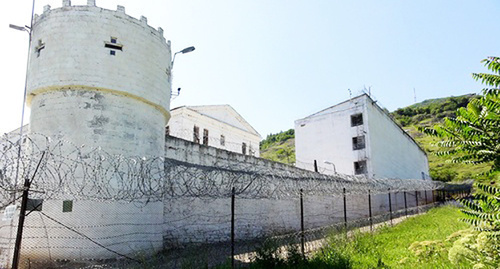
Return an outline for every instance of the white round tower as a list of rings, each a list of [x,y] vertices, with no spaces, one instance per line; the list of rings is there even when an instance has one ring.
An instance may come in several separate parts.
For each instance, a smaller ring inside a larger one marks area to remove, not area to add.
[[[31,108],[30,133],[63,140],[89,149],[100,148],[107,154],[120,155],[126,158],[140,156],[164,157],[164,128],[169,118],[171,53],[170,42],[165,40],[162,28],[155,29],[149,26],[145,17],[138,20],[125,14],[125,8],[119,5],[116,11],[96,7],[95,0],[89,0],[86,6],[72,6],[70,0],[64,0],[61,8],[52,9],[46,5],[43,14],[35,17],[32,29],[32,39],[27,92],[27,101]],[[61,259],[104,259],[126,254],[134,255],[143,250],[147,253],[161,249],[163,244],[163,201],[143,199],[98,198],[104,193],[114,192],[110,189],[100,190],[97,185],[109,183],[111,187],[120,191],[116,178],[106,178],[106,172],[116,170],[99,167],[105,170],[101,174],[91,175],[86,180],[103,180],[95,186],[87,183],[84,187],[96,192],[83,195],[63,189],[64,195],[44,198],[42,215],[26,219],[21,258],[26,261],[43,261]],[[56,183],[68,180],[81,180],[84,170],[80,169],[68,178],[55,178]],[[154,186],[145,182],[145,189],[161,188],[160,184]],[[122,178],[119,170],[121,182],[128,180],[126,170]],[[134,192],[134,184],[130,184],[128,192]],[[66,171],[56,171],[61,175],[65,175]]]
[[[42,15],[36,17],[32,31],[32,45],[27,94],[27,101],[31,108],[30,131],[52,137],[59,137],[79,145],[84,144],[91,147],[100,147],[108,153],[129,156],[164,156],[164,127],[169,118],[170,88],[170,63],[171,59],[170,42],[166,42],[161,28],[155,29],[149,26],[145,17],[138,20],[125,14],[125,8],[120,6],[114,11],[96,7],[95,0],[89,0],[87,6],[71,6],[70,1],[64,0],[62,8],[52,9],[46,6]]]

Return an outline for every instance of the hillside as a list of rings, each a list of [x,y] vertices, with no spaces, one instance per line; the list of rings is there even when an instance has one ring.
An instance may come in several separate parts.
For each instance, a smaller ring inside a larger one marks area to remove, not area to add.
[[[405,131],[411,135],[428,154],[430,169],[430,173],[433,179],[443,181],[458,181],[470,178],[487,170],[487,165],[476,166],[470,165],[448,163],[447,158],[439,157],[432,154],[438,149],[433,144],[437,142],[436,138],[425,136],[416,130],[420,126],[431,126],[441,122],[446,117],[453,117],[457,109],[461,107],[465,107],[472,98],[477,98],[477,95],[472,94],[462,95],[462,96],[431,99],[403,108],[400,108],[390,114],[396,122],[402,126]],[[291,129],[287,131],[268,135],[261,143],[261,157],[275,161],[289,164],[293,164],[295,160],[294,129]]]

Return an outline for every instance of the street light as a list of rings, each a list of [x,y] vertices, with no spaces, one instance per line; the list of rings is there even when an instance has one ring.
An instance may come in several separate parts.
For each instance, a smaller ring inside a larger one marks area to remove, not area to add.
[[[170,84],[172,81],[172,75],[173,67],[175,59],[175,56],[180,53],[184,54],[187,53],[191,52],[195,50],[195,48],[194,46],[190,46],[190,47],[185,48],[182,50],[175,53],[174,54],[171,64],[170,69]],[[180,95],[180,92],[181,88],[178,88],[177,94],[173,94],[171,91],[171,97],[173,100],[172,96],[174,96],[176,97]]]
[[[175,53],[174,54],[173,59],[171,63],[171,71],[173,68],[174,62],[175,60],[175,56],[180,53],[184,54],[187,53],[191,52],[195,50],[195,47],[193,46],[189,46],[191,47],[188,47],[182,50]]]
[[[26,32],[30,33],[30,27],[25,25],[26,26],[19,26],[11,24],[9,24],[9,27],[16,30],[23,31],[28,31]]]
[[[20,31],[26,31],[29,37],[27,61],[26,65],[25,80],[23,99],[21,121],[19,133],[19,144],[18,149],[15,182],[15,188],[14,186],[15,191],[13,197],[13,203],[16,199],[17,189],[17,185],[19,178],[19,170],[21,155],[23,139],[23,130],[25,110],[26,97],[27,89],[28,71],[30,59],[31,43],[32,36],[31,31],[31,27],[26,25],[24,26],[20,26],[12,24],[9,24],[9,28]],[[32,14],[31,19],[31,24],[33,21],[34,9],[35,1],[33,0]]]
[[[337,174],[335,164],[329,161],[325,160],[324,162],[325,164],[329,164],[333,166],[334,172],[334,174]]]

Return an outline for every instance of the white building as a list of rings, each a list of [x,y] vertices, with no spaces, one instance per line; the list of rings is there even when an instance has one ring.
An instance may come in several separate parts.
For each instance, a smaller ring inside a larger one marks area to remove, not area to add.
[[[229,105],[209,105],[205,106],[182,106],[171,110],[171,118],[166,129],[166,134],[179,138],[208,146],[243,154],[258,157],[260,156],[259,145],[261,138],[260,134],[238,113]]]
[[[295,121],[296,166],[310,170],[314,170],[314,162],[320,172],[329,174],[338,173],[355,175],[364,174],[370,178],[430,179],[427,155],[407,133],[390,118],[388,114],[377,105],[366,93],[323,110],[304,118]]]

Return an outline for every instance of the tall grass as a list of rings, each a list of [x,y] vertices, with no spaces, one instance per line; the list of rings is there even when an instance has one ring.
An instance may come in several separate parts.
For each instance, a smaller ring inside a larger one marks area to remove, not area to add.
[[[298,253],[292,252],[292,258],[288,261],[283,259],[273,260],[273,255],[268,255],[250,265],[250,268],[380,268],[457,268],[457,265],[452,265],[448,259],[446,238],[453,233],[469,227],[458,220],[462,216],[456,207],[447,206],[435,208],[420,216],[412,217],[393,227],[385,226],[372,233],[362,233],[356,232],[348,238],[343,234],[333,234],[328,237],[328,242],[324,247],[311,257],[303,260]],[[418,255],[408,248],[415,242],[422,252]]]

